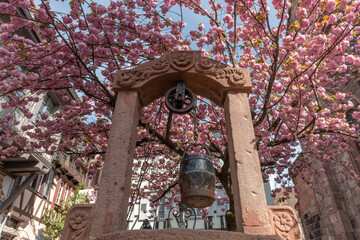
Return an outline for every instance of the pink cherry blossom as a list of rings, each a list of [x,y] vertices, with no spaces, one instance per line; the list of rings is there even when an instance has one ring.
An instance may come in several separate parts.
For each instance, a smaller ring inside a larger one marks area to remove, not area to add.
[[[360,64],[360,27],[356,26],[359,15],[359,1],[340,0],[321,3],[311,0],[303,0],[289,16],[290,2],[277,0],[254,2],[216,1],[212,4],[202,6],[200,1],[111,1],[109,5],[76,0],[71,3],[69,13],[57,14],[47,0],[33,10],[35,20],[18,16],[9,16],[10,22],[1,23],[0,68],[0,95],[12,100],[1,104],[1,110],[7,110],[0,123],[2,129],[10,125],[16,127],[23,135],[14,136],[11,131],[5,131],[1,137],[15,142],[19,148],[0,147],[0,157],[36,152],[72,151],[82,157],[98,155],[100,160],[96,164],[83,166],[92,174],[102,167],[116,97],[112,89],[114,72],[123,69],[129,69],[141,63],[158,58],[166,51],[181,50],[199,50],[202,55],[237,68],[248,68],[253,88],[249,97],[257,148],[265,179],[271,174],[276,174],[276,181],[284,186],[292,180],[288,172],[297,153],[294,149],[301,140],[303,152],[326,163],[351,147],[348,141],[359,138],[359,131],[355,124],[347,123],[346,118],[351,113],[353,119],[360,120],[359,108],[351,101],[351,90],[342,90],[342,86],[357,80],[353,73],[358,71]],[[228,161],[225,115],[222,106],[218,106],[209,100],[198,95],[196,114],[196,129],[194,125],[194,115],[173,115],[169,134],[167,130],[168,111],[164,106],[164,99],[159,99],[141,109],[133,168],[132,200],[146,198],[154,202],[151,208],[157,208],[160,197],[166,190],[165,203],[170,206],[175,201],[179,200],[177,180],[180,155],[190,142],[199,141],[210,147],[217,174],[230,175],[230,170],[224,162]],[[53,112],[34,112],[35,106],[39,107],[49,90],[55,98],[62,110],[54,108]],[[17,7],[28,8],[29,1],[13,1],[6,3],[0,2],[0,14],[15,14]],[[38,33],[41,39],[26,39],[15,31],[25,28]],[[229,203],[233,193],[231,188],[224,188],[229,199],[221,199],[225,203]],[[15,114],[15,110],[30,122],[25,124]],[[223,186],[229,186],[228,177],[221,178]],[[61,140],[57,148],[53,147],[58,140],[61,134]],[[207,210],[203,209],[201,217],[206,218]],[[183,9],[183,14],[175,14],[179,9]],[[278,22],[271,22],[270,18],[278,18]],[[158,135],[151,134],[155,128]],[[349,174],[355,178],[360,178],[354,174]]]

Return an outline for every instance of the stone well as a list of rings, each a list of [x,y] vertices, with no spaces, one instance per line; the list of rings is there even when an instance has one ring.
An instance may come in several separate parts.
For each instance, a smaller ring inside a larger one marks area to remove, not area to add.
[[[300,239],[298,232],[295,211],[288,207],[268,207],[266,203],[262,177],[258,155],[255,144],[255,139],[251,114],[248,101],[248,97],[251,87],[250,77],[247,69],[233,68],[220,62],[204,57],[197,51],[166,52],[162,57],[139,65],[131,70],[120,70],[115,74],[113,88],[116,94],[116,103],[104,166],[97,199],[96,205],[75,205],[68,214],[63,233],[62,240],[77,240],[153,239],[283,239]],[[232,185],[233,189],[237,232],[231,232],[203,230],[178,229],[125,231],[128,203],[130,193],[131,175],[136,139],[136,130],[139,117],[139,109],[162,96],[180,80],[196,94],[207,98],[225,109]]]

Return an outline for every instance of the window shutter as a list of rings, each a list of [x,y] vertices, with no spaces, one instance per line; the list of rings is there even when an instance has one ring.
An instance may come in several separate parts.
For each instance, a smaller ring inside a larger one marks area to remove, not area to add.
[[[48,198],[49,193],[52,185],[54,174],[55,173],[51,170],[50,169],[47,181],[47,183],[43,196],[44,194],[44,197]]]

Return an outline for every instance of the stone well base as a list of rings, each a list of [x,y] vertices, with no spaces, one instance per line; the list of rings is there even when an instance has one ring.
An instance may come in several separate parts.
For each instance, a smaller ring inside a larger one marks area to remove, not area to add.
[[[301,238],[295,211],[290,206],[268,206],[268,212],[270,219],[270,224],[277,236],[267,235],[253,235],[235,232],[208,230],[180,229],[143,230],[121,231],[99,236],[90,236],[89,231],[92,223],[93,205],[89,204],[81,204],[79,205],[75,205],[70,208],[67,215],[62,233],[61,240],[144,240],[199,240],[258,240],[262,239],[271,240],[300,240]]]
[[[222,231],[212,230],[205,230],[183,229],[163,229],[159,230],[143,230],[123,231],[110,234],[98,237],[96,240],[279,240],[283,239],[279,236],[271,235],[253,235],[235,232]]]

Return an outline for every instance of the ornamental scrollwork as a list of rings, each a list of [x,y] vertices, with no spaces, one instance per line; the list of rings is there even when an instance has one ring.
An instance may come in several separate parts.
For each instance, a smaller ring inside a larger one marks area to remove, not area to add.
[[[245,84],[246,80],[245,74],[241,69],[229,68],[224,68],[226,69],[221,69],[216,72],[215,75],[216,79],[225,79],[227,80],[229,85],[232,86],[239,86]]]
[[[191,71],[210,76],[215,79],[222,82],[222,84],[226,83],[231,87],[239,87],[245,84],[247,77],[244,69],[236,68],[232,68],[222,63],[212,59],[201,56],[199,52],[186,51],[182,52],[169,52],[162,57],[140,65],[132,69],[118,71],[115,75],[115,86],[124,89],[129,89],[138,83],[144,82],[152,78],[169,72],[173,73],[175,71],[182,72]]]
[[[226,80],[230,86],[235,86],[233,87],[244,85],[246,81],[246,77],[244,71],[240,69],[232,68],[226,68],[228,67],[218,69],[218,67],[219,63],[211,59],[205,58],[199,58],[195,66],[195,70],[200,73],[212,75],[218,80]]]
[[[122,70],[124,71],[119,71],[116,79],[117,84],[124,89],[132,87],[135,83],[139,81],[142,81],[146,78],[143,76],[143,72],[132,70]]]
[[[161,74],[166,72],[170,69],[170,65],[169,62],[163,59],[158,59],[153,62],[151,66],[148,66],[136,69],[137,68],[130,70],[123,70],[118,72],[116,78],[117,85],[125,89],[130,88],[136,84],[138,82],[139,82],[143,81],[152,76],[160,75]]]

